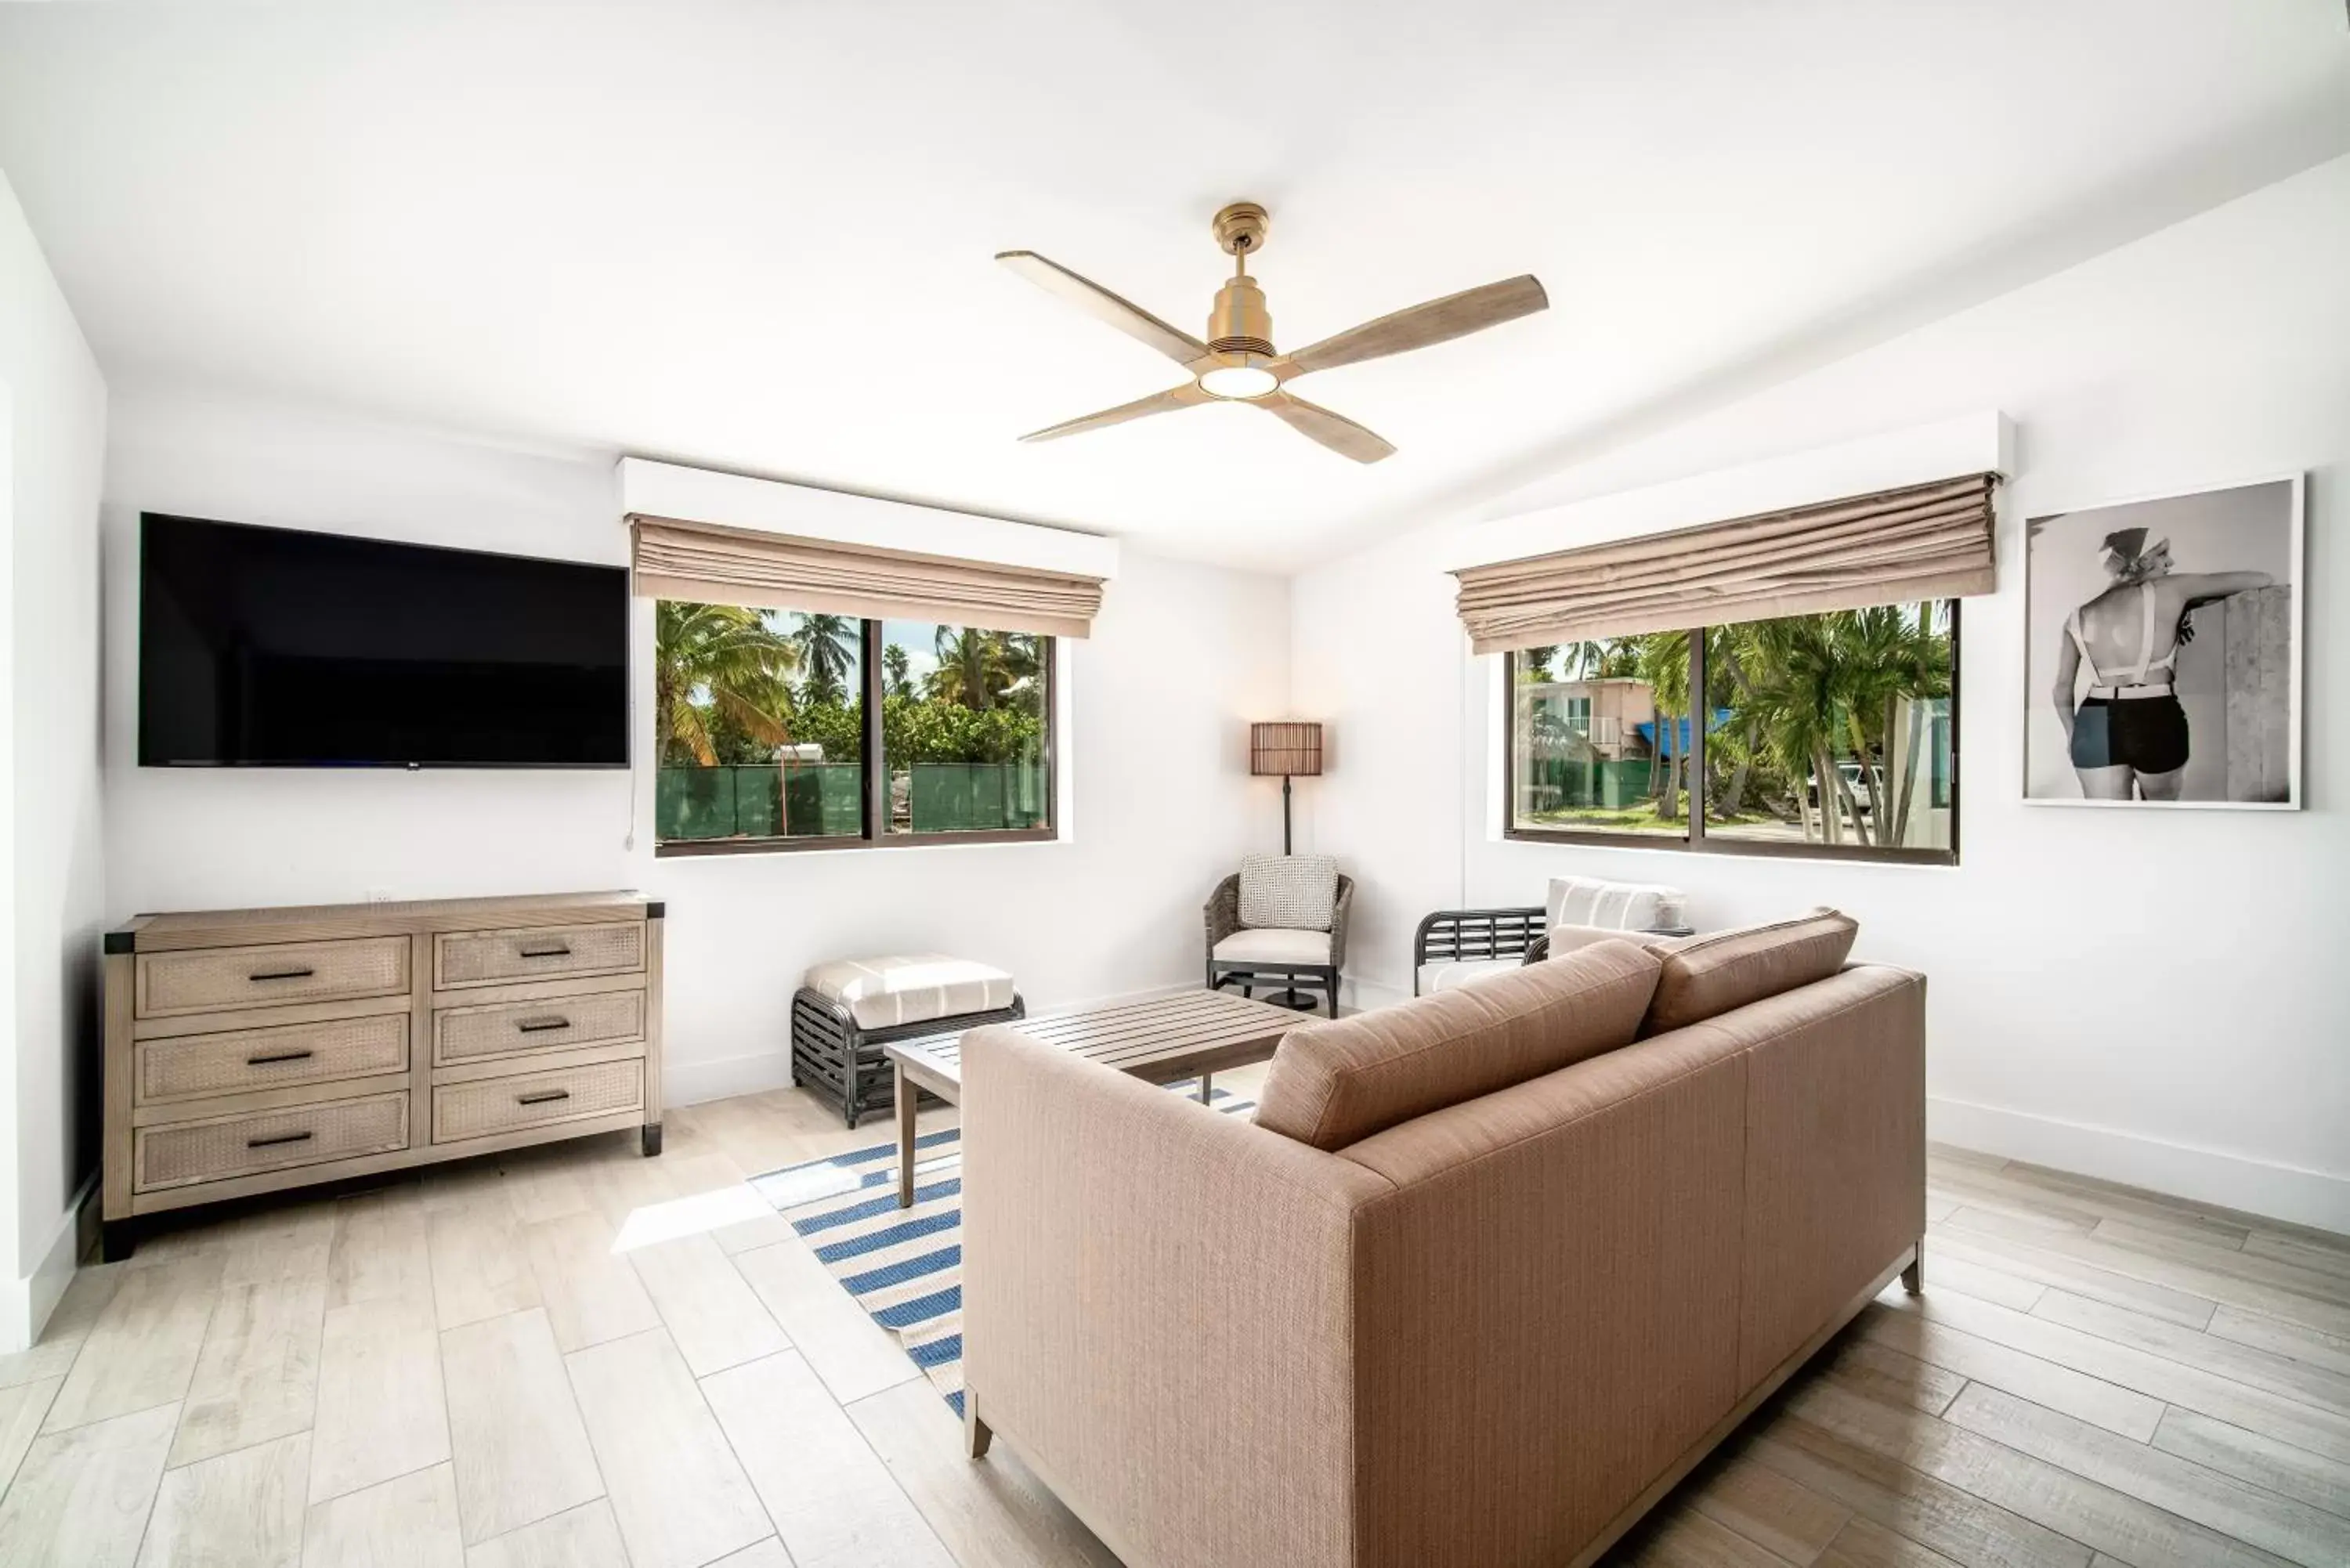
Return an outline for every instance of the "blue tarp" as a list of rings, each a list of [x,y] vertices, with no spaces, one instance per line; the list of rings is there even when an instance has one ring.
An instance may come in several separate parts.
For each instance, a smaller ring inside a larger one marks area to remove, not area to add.
[[[1686,715],[1672,722],[1667,735],[1667,744],[1661,755],[1686,755],[1691,745],[1690,721]],[[1658,745],[1657,724],[1654,721],[1634,726],[1640,736],[1655,751]],[[1713,711],[1708,725],[1709,733],[1721,729],[1730,721],[1733,711],[1725,708]]]

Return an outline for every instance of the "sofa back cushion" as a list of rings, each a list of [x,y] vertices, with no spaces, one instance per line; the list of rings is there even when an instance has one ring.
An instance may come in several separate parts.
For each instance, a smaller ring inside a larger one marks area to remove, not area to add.
[[[1249,855],[1242,859],[1237,915],[1245,928],[1327,931],[1333,927],[1338,876],[1336,857],[1323,855]]]
[[[1254,1114],[1257,1125],[1323,1149],[1336,1150],[1414,1117],[1517,1084],[1631,1043],[1650,1003],[1663,963],[1659,955],[1627,941],[1609,940],[1463,988],[1290,1032],[1276,1051]]]
[[[1622,883],[1571,876],[1549,879],[1545,901],[1545,926],[1637,931],[1661,925],[1679,924],[1686,900],[1680,889],[1668,886]]]
[[[1794,919],[1721,931],[1663,946],[1661,972],[1640,1032],[1644,1037],[1685,1026],[1834,975],[1843,967],[1856,937],[1856,921],[1832,909],[1821,908]]]

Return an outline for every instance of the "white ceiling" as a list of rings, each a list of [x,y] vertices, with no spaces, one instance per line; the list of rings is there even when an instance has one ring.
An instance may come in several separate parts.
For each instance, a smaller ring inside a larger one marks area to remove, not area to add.
[[[1596,445],[1969,303],[2350,148],[2350,37],[2341,0],[1910,0],[1171,4],[829,0],[801,4],[0,6],[0,159],[109,374],[198,379],[507,436],[608,448],[1116,533],[1159,551],[1285,569],[1412,519],[1476,502]],[[1035,447],[1016,434],[1175,383],[1176,368],[993,265],[998,249],[1035,248],[1197,333],[1228,264],[1207,230],[1218,205],[1245,196],[1271,207],[1270,244],[1255,266],[1287,348],[1413,302],[1527,270],[1548,286],[1550,312],[1415,356],[1326,373],[1299,389],[1385,434],[1400,453],[1359,468],[1245,407],[1211,406]]]

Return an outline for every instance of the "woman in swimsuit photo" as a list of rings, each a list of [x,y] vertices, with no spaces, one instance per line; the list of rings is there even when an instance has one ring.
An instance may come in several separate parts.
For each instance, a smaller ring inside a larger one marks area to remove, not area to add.
[[[2180,646],[2194,637],[2189,616],[2198,606],[2272,585],[2269,573],[2245,571],[2197,574],[2175,572],[2168,538],[2147,544],[2147,528],[2132,526],[2106,535],[2101,547],[2109,587],[2070,613],[2062,630],[2053,699],[2069,743],[2069,758],[2085,796],[2092,800],[2178,802],[2191,742],[2188,716],[2173,690]]]

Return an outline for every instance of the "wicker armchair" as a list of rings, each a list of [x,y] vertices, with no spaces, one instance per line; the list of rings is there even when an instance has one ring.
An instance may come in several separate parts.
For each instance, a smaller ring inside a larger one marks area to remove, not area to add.
[[[1589,878],[1553,878],[1545,905],[1433,912],[1422,919],[1416,933],[1413,960],[1414,994],[1450,989],[1482,973],[1546,961],[1559,940],[1568,948],[1617,936],[1667,938],[1691,935],[1687,926],[1662,924],[1658,916],[1670,918],[1684,906],[1679,888],[1606,882]]]
[[[1311,992],[1318,992],[1330,1017],[1336,1017],[1339,973],[1344,962],[1354,883],[1349,877],[1338,875],[1331,927],[1326,935],[1326,953],[1305,954],[1305,948],[1325,937],[1321,931],[1266,933],[1301,939],[1293,944],[1266,944],[1277,950],[1262,954],[1218,957],[1218,949],[1226,940],[1247,930],[1239,919],[1240,877],[1236,872],[1221,881],[1203,908],[1206,945],[1206,983],[1211,990],[1237,984],[1250,997],[1259,986],[1281,985],[1283,1004],[1295,1005],[1301,997],[1308,1007],[1315,1005]],[[1285,955],[1277,949],[1294,944],[1299,951]]]
[[[1549,955],[1543,905],[1496,909],[1446,910],[1430,913],[1420,921],[1415,935],[1413,960],[1413,994],[1421,994],[1423,977],[1433,966],[1460,965],[1489,967],[1539,961]]]

